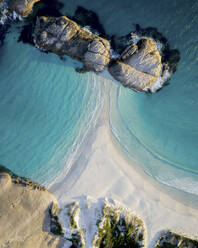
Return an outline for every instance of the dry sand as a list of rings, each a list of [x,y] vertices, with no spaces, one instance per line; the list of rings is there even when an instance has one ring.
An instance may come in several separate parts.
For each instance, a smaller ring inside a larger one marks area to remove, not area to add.
[[[152,247],[160,232],[165,229],[170,229],[180,233],[184,233],[193,237],[198,237],[198,227],[197,223],[198,217],[198,210],[183,204],[167,194],[157,183],[153,183],[143,171],[130,161],[127,160],[120,150],[111,134],[107,115],[101,114],[98,120],[90,132],[87,142],[77,160],[73,165],[69,172],[65,175],[63,174],[50,188],[57,198],[60,205],[81,198],[85,196],[89,196],[95,199],[107,198],[111,200],[117,201],[127,208],[131,209],[132,213],[140,217],[145,223],[147,234],[147,241],[148,247]]]
[[[27,185],[18,184],[14,184],[9,174],[5,173],[0,173],[0,248],[54,248],[63,247],[63,241],[61,238],[50,233],[50,224],[49,207],[52,202],[57,202],[55,197],[50,193],[46,189],[45,191],[33,188]]]

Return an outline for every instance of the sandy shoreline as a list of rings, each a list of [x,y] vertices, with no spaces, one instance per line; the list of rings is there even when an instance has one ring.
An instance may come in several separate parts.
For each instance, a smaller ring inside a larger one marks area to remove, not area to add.
[[[153,244],[162,230],[169,229],[195,237],[198,237],[198,227],[197,223],[198,215],[198,211],[175,200],[162,191],[157,185],[151,183],[145,175],[135,168],[136,166],[126,159],[118,148],[111,133],[107,116],[109,112],[105,111],[107,114],[102,114],[91,131],[85,145],[84,149],[67,175],[60,180],[51,185],[50,190],[57,198],[61,205],[74,200],[79,199],[85,196],[90,196],[96,199],[106,198],[117,201],[127,208],[131,209],[132,213],[138,216],[144,221],[147,233],[147,241],[148,247],[152,247]]]

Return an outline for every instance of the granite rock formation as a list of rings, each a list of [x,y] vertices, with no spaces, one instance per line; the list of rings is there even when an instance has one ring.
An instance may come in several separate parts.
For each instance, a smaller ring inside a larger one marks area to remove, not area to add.
[[[137,91],[145,91],[148,89],[157,81],[158,77],[160,77],[162,70],[161,56],[154,41],[150,39],[145,38],[140,40],[137,44],[131,43],[124,51],[119,59],[112,61],[109,67],[109,71],[111,75],[125,86],[133,89]]]
[[[34,39],[36,46],[42,50],[52,52],[62,56],[63,55],[67,55],[79,60],[82,61],[87,70],[91,70],[97,72],[102,72],[109,63],[110,61],[110,45],[108,41],[100,37],[80,28],[77,24],[66,17],[63,16],[58,18],[50,17],[41,17],[37,19],[36,25],[34,33]]]
[[[141,72],[142,72],[158,77],[161,75],[161,70],[162,66],[161,61],[161,56],[158,50],[157,49],[156,43],[153,40],[144,38],[139,41],[137,45],[139,49],[134,53],[123,61],[127,64],[128,64],[133,67],[137,70]]]
[[[41,1],[39,0],[11,0],[8,2],[8,6],[11,11],[15,11],[17,14],[25,17],[25,16],[29,15],[32,10],[33,6],[35,3]]]

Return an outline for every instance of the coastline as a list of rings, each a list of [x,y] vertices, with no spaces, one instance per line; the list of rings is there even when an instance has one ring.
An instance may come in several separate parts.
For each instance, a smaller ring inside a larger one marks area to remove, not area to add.
[[[180,233],[184,233],[194,238],[198,238],[198,228],[197,224],[198,212],[197,210],[180,202],[167,194],[158,183],[152,182],[145,173],[134,164],[124,156],[111,132],[108,119],[108,108],[103,109],[109,105],[105,102],[100,115],[90,131],[83,148],[84,149],[75,162],[68,173],[60,178],[51,185],[49,189],[58,199],[60,206],[75,199],[80,199],[87,196],[93,197],[95,199],[107,198],[112,201],[118,202],[132,211],[132,213],[139,217],[144,221],[147,232],[147,241],[148,247],[152,247],[162,231],[168,229]],[[113,84],[108,87],[116,87],[116,84]]]

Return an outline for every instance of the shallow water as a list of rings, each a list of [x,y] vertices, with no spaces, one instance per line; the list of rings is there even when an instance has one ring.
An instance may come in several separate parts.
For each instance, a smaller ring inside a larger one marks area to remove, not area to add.
[[[68,58],[62,62],[59,57],[53,54],[46,54],[31,46],[21,43],[17,43],[18,33],[17,28],[13,27],[12,31],[6,36],[5,44],[0,51],[0,58],[1,77],[0,84],[1,88],[0,93],[0,131],[1,135],[0,142],[0,163],[13,171],[19,175],[29,177],[34,180],[44,183],[51,181],[56,174],[61,171],[65,165],[70,166],[87,131],[93,117],[97,114],[98,108],[102,96],[100,85],[96,83],[94,74],[89,74],[88,79],[85,75],[76,73],[74,68],[82,65],[81,64]]]
[[[100,20],[108,34],[126,34],[133,30],[133,24],[137,23],[144,27],[152,26],[157,28],[169,41],[171,48],[179,49],[181,58],[177,71],[170,80],[170,85],[153,95],[136,93],[117,84],[117,97],[111,101],[111,124],[112,132],[117,138],[124,151],[141,165],[147,173],[162,183],[185,191],[189,193],[198,194],[198,117],[197,112],[198,100],[197,96],[198,86],[198,34],[197,30],[198,20],[198,1],[176,0],[161,1],[157,0],[122,1],[118,0],[110,1],[105,0],[97,1],[80,0],[68,1],[61,1],[65,3],[63,14],[73,14],[78,5],[94,11],[99,15]],[[0,100],[1,138],[0,163],[8,167],[18,174],[26,176],[40,182],[51,181],[65,166],[70,166],[78,153],[77,147],[81,146],[82,137],[87,136],[85,131],[98,111],[104,91],[100,83],[102,79],[93,73],[79,74],[74,71],[73,67],[79,66],[79,63],[68,58],[66,62],[62,61],[55,55],[42,53],[31,46],[16,42],[19,32],[14,27],[12,31],[6,38],[5,44],[0,50],[0,63],[1,83]]]
[[[134,158],[140,162],[146,172],[161,182],[194,194],[198,194],[198,189],[197,185],[198,177],[198,117],[197,113],[198,101],[197,95],[198,85],[198,34],[197,30],[198,20],[198,1],[194,0],[189,2],[188,0],[177,0],[157,1],[159,0],[120,1],[116,0],[112,2],[103,0],[104,1],[83,1],[83,6],[96,12],[99,16],[107,33],[124,35],[134,29],[133,24],[137,23],[144,27],[155,27],[167,38],[172,49],[179,49],[181,57],[177,71],[172,77],[170,81],[170,85],[154,95],[138,94],[128,89],[119,86],[116,102],[112,98],[111,119],[111,125],[113,133],[117,138],[123,149],[131,158]],[[68,12],[74,12],[76,6],[81,5],[82,1],[75,1],[65,3]]]

